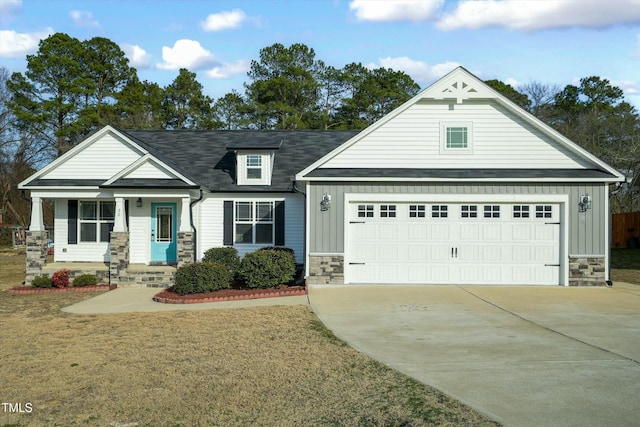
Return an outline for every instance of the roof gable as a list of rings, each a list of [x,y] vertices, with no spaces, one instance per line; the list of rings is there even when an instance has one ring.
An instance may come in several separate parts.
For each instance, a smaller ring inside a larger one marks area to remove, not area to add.
[[[72,149],[19,184],[20,188],[27,186],[30,182],[46,180],[65,180],[69,182],[89,182],[108,179],[116,173],[145,155],[147,151],[142,147],[129,139],[122,133],[110,126],[106,126],[89,137]]]
[[[493,168],[552,169],[604,170],[618,180],[621,174],[494,90],[462,67],[458,67],[386,116],[297,174],[297,179],[322,176],[322,169],[392,168],[399,169]],[[471,132],[469,149],[459,151],[442,149],[447,127],[466,127]]]

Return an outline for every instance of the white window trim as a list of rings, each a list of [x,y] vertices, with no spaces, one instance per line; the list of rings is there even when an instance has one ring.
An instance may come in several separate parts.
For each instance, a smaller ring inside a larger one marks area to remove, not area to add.
[[[252,245],[258,245],[273,246],[275,243],[275,217],[276,201],[272,200],[234,200],[233,231],[233,246]],[[271,242],[256,242],[256,224],[271,224]],[[236,237],[237,233],[236,228],[238,224],[250,224],[252,232],[252,242],[237,242]],[[237,220],[237,207],[238,203],[251,203],[251,220]],[[258,203],[270,203],[272,212],[271,219],[270,221],[262,221],[258,219]]]
[[[244,171],[245,175],[245,179],[248,181],[263,181],[265,174],[264,168],[265,162],[264,156],[260,154],[247,154],[245,157],[245,167]],[[249,174],[249,169],[260,169],[260,178],[250,177]],[[257,166],[252,166],[248,163],[250,163],[250,159],[257,159],[261,163]]]
[[[473,122],[469,121],[445,121],[440,123],[440,154],[472,154],[473,152],[474,139]],[[447,148],[447,128],[462,127],[467,129],[467,148]]]
[[[114,220],[105,220],[101,218],[101,203],[115,203],[115,200],[78,200],[77,231],[77,244],[109,243],[111,239],[101,240],[101,224],[115,224],[115,206],[114,209]],[[88,220],[82,219],[82,203],[96,203],[96,219],[92,220]],[[96,224],[96,240],[88,241],[82,239],[82,224]]]

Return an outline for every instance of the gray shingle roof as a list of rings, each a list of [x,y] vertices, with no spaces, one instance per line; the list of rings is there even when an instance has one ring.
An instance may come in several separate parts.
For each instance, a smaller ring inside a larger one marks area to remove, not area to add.
[[[254,191],[272,192],[279,191],[292,191],[292,176],[358,133],[357,131],[257,131],[195,130],[155,131],[131,130],[122,132],[129,136],[156,157],[198,184],[212,191]],[[235,154],[231,149],[246,149],[251,147],[258,148],[279,147],[275,154],[271,186],[238,186],[235,182]]]

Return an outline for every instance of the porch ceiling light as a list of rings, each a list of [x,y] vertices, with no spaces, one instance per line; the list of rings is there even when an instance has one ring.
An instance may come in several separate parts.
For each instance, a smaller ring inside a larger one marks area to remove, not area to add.
[[[138,197],[136,201],[136,205],[138,208],[142,207],[142,201],[141,197]]]

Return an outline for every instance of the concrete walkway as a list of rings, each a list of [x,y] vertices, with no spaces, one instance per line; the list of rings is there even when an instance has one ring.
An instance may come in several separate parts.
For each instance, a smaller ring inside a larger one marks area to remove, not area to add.
[[[137,312],[150,312],[163,311],[221,309],[260,306],[308,304],[308,296],[294,296],[267,298],[221,302],[186,304],[169,304],[159,303],[152,300],[153,296],[162,290],[161,289],[151,288],[118,288],[64,308],[61,311],[77,314],[95,314]]]
[[[394,368],[442,391],[508,426],[640,426],[640,286],[616,283],[613,288],[446,286],[331,286],[311,286],[309,295],[312,307],[321,320],[338,336],[357,349]]]

